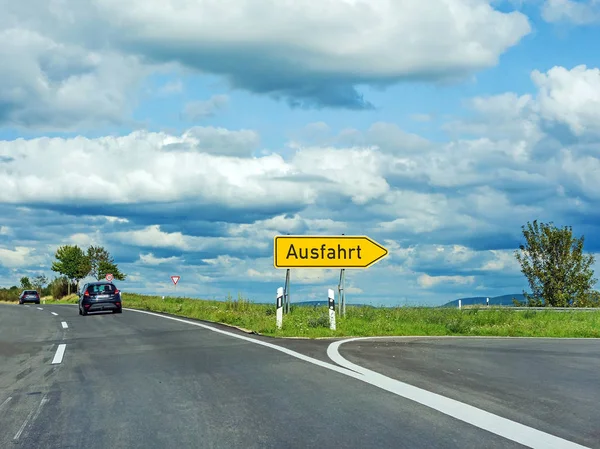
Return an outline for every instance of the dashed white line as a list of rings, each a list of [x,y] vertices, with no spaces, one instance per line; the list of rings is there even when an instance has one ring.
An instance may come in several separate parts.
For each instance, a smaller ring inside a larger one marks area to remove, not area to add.
[[[54,312],[51,312],[52,315],[57,316],[58,316],[58,314]]]
[[[5,399],[0,405],[0,410],[7,404],[12,400],[12,397],[9,397]]]
[[[30,421],[33,422],[39,415],[43,406],[48,400],[45,394],[38,407],[30,412],[14,437],[13,440],[18,440],[25,429],[27,425]]]
[[[66,344],[59,344],[56,352],[54,357],[52,361],[52,364],[60,364],[62,361],[66,348]]]
[[[534,449],[591,449],[581,445],[521,424],[458,401],[413,386],[365,369],[346,360],[340,355],[336,357],[337,347],[344,342],[348,342],[355,339],[349,339],[332,343],[328,348],[327,352],[329,357],[336,362],[345,365],[343,367],[322,361],[280,346],[245,336],[236,334],[204,324],[179,318],[171,317],[152,312],[127,308],[126,310],[189,324],[206,329],[210,331],[274,349],[304,361],[314,364],[359,380],[413,401],[434,409],[479,428],[484,429],[510,440],[517,442]]]
[[[67,322],[63,321],[61,323],[63,329],[67,329],[68,327],[68,326]]]
[[[43,308],[39,307],[36,308],[39,310],[43,310]]]

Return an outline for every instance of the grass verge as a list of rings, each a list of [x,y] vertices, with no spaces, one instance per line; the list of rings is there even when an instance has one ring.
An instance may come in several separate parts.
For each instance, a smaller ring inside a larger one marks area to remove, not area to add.
[[[214,301],[183,298],[165,298],[124,293],[123,302],[125,307],[133,308],[232,325],[268,336],[317,338],[323,337],[374,336],[394,335],[399,336],[423,335],[438,336],[450,335],[459,336],[515,336],[538,337],[577,337],[581,338],[600,337],[600,312],[595,311],[587,312],[517,311],[506,308],[479,309],[475,308],[465,310],[418,307],[411,308],[405,307],[383,309],[364,307],[347,307],[347,317],[337,317],[337,331],[329,330],[328,311],[326,307],[292,307],[290,314],[284,315],[283,329],[277,331],[275,321],[275,305],[254,304],[242,298]],[[77,298],[72,296],[59,300],[46,299],[46,303],[77,303]]]

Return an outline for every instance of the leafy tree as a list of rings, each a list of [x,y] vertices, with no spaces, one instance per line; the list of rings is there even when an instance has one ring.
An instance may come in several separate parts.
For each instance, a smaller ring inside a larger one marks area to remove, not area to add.
[[[99,265],[98,274],[98,280],[103,279],[109,273],[113,275],[114,279],[122,281],[126,280],[126,275],[120,271],[118,267],[114,262],[104,261],[100,261]]]
[[[66,245],[58,248],[55,256],[56,260],[52,265],[52,270],[64,276],[70,281],[75,280],[77,285],[81,279],[87,276],[91,269],[90,261],[82,249],[76,245]],[[67,294],[71,294],[71,282],[67,282],[68,285]]]
[[[29,277],[25,276],[20,279],[20,286],[22,290],[26,290],[33,289],[33,287]]]
[[[526,243],[520,246],[515,255],[528,282],[532,293],[523,292],[529,306],[577,307],[586,306],[594,297],[592,288],[597,281],[594,277],[592,266],[595,260],[593,255],[583,253],[584,237],[574,238],[571,227],[556,228],[552,223],[540,223],[536,220],[522,227]]]
[[[96,246],[90,246],[87,251],[87,256],[90,262],[91,269],[89,274],[97,280],[101,280],[109,273],[113,275],[114,279],[122,281],[126,279],[126,275],[119,270],[117,265],[111,255],[104,247]]]
[[[33,286],[40,294],[41,296],[43,288],[47,285],[48,281],[48,280],[46,276],[42,274],[35,277],[32,282]]]

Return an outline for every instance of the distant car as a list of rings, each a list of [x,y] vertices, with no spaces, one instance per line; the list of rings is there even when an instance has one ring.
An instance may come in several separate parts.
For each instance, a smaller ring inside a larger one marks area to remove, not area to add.
[[[35,290],[25,290],[20,294],[19,299],[19,304],[23,304],[27,302],[32,302],[36,304],[40,304],[40,297],[39,293]]]
[[[111,282],[102,281],[100,282],[94,282],[85,284],[79,293],[78,307],[80,315],[86,315],[90,312],[111,311],[114,313],[122,313],[122,309],[121,294],[117,287]]]

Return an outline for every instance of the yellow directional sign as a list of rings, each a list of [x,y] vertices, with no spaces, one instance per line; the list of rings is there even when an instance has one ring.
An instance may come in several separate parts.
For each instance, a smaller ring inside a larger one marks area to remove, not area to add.
[[[388,255],[388,250],[376,242],[365,236],[276,236],[274,240],[274,268],[366,268]]]

